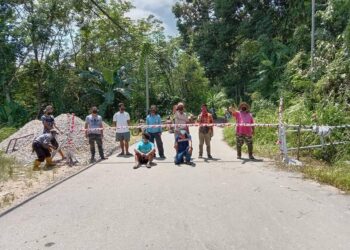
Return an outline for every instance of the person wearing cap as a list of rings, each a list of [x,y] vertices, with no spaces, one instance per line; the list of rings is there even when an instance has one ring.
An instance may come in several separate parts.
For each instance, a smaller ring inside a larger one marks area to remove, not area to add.
[[[155,149],[154,145],[150,140],[150,135],[147,133],[143,133],[142,136],[142,140],[139,142],[134,150],[135,154],[135,164],[133,168],[135,169],[139,168],[142,164],[146,164],[146,168],[151,168],[153,159],[155,154]]]
[[[185,129],[189,135],[189,129],[187,125],[184,124],[190,123],[186,113],[184,111],[185,108],[183,103],[181,102],[179,102],[176,107],[176,111],[174,116],[175,120],[175,137],[179,135],[180,135],[180,131],[181,129]],[[178,126],[179,124],[183,124],[179,126]]]
[[[85,135],[87,139],[88,137],[90,148],[91,156],[90,163],[96,162],[95,157],[95,142],[96,142],[101,160],[108,159],[104,156],[103,145],[102,147],[103,133],[103,125],[102,118],[99,114],[98,116],[98,110],[95,106],[91,108],[91,114],[86,117],[85,122]]]
[[[51,167],[55,166],[52,159],[51,155],[50,150],[55,150],[58,148],[58,144],[56,138],[58,132],[56,129],[52,129],[47,133],[45,133],[35,138],[32,145],[33,151],[35,151],[37,155],[37,159],[34,162],[33,167],[33,171],[36,171],[40,170],[40,166],[42,162],[46,161],[45,167]]]
[[[120,143],[121,151],[122,152],[117,155],[119,156],[123,156],[125,155],[130,156],[132,155],[129,151],[130,131],[128,126],[130,126],[130,117],[129,113],[125,111],[125,108],[124,103],[119,103],[118,108],[119,106],[119,112],[115,113],[113,117],[113,124],[116,128],[116,141]]]
[[[194,162],[191,162],[192,151],[193,149],[192,144],[191,135],[188,134],[186,130],[182,128],[183,129],[180,129],[179,135],[176,136],[175,143],[174,147],[176,151],[175,162],[176,165],[179,165],[184,162],[184,158],[185,158],[185,162],[186,164],[194,166]]]
[[[58,132],[62,134],[62,132],[56,125],[55,120],[53,115],[52,115],[54,110],[52,105],[48,105],[44,110],[44,114],[42,115],[41,120],[43,124],[44,128],[43,129],[43,134],[48,133],[50,133],[50,130],[55,128]],[[63,160],[67,159],[66,158],[62,150],[60,149],[59,148],[58,152]]]
[[[212,159],[210,142],[213,135],[213,126],[206,126],[206,124],[213,124],[213,119],[212,115],[208,112],[206,104],[202,104],[201,108],[201,112],[197,120],[199,124],[199,158],[203,158],[203,149],[204,141],[206,145],[207,155],[209,159]]]
[[[161,136],[162,134],[162,126],[161,128],[162,123],[161,118],[159,114],[157,114],[157,109],[156,105],[151,105],[150,112],[147,116],[146,120],[146,124],[152,126],[152,125],[156,125],[156,127],[149,127],[145,130],[150,136],[150,140],[153,144],[155,140],[156,142],[159,153],[159,157],[162,159],[165,159],[164,152],[163,144]]]
[[[246,102],[242,102],[239,106],[239,111],[236,110],[232,107],[230,107],[230,111],[232,112],[232,116],[235,117],[236,121],[236,137],[237,155],[237,159],[241,159],[241,153],[243,144],[246,143],[248,148],[249,159],[255,159],[253,155],[253,142],[254,128],[253,126],[249,126],[239,125],[242,124],[254,124],[254,120],[252,115],[249,111],[250,107]]]

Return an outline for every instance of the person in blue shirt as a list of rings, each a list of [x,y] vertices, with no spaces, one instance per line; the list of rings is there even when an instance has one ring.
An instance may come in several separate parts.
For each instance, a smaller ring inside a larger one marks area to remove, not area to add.
[[[186,161],[185,163],[189,165],[195,166],[195,165],[191,160],[192,151],[193,149],[192,144],[191,135],[189,135],[185,129],[181,129],[179,135],[177,135],[175,141],[175,145],[174,147],[176,151],[175,162],[176,165],[179,165],[184,162],[184,157]]]
[[[155,155],[155,149],[154,145],[150,140],[150,135],[146,133],[142,133],[142,139],[137,145],[134,151],[135,151],[135,164],[133,168],[135,169],[139,168],[142,164],[146,164],[146,168],[151,168],[153,159]]]
[[[153,144],[155,140],[156,142],[159,153],[159,157],[162,159],[165,159],[164,152],[163,144],[161,136],[162,134],[162,127],[158,126],[160,127],[156,127],[152,128],[152,127],[146,129],[146,131],[150,136],[150,140]],[[150,109],[150,114],[147,116],[146,120],[146,124],[149,125],[161,125],[162,123],[161,118],[159,114],[157,114],[157,109],[156,105],[152,105]]]

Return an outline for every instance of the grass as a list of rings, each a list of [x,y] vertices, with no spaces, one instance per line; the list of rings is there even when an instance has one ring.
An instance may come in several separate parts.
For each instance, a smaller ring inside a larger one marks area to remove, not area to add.
[[[19,167],[19,165],[16,161],[16,160],[12,158],[7,156],[3,153],[0,150],[0,181],[5,181],[9,179],[14,177],[15,169]]]
[[[1,142],[17,131],[17,129],[13,127],[3,127],[1,128],[0,129],[0,142]]]
[[[350,165],[349,161],[346,161],[347,153],[347,148],[345,147],[337,150],[343,154],[345,158],[340,158],[331,163],[315,159],[313,155],[321,154],[320,149],[313,153],[304,151],[301,156],[301,160],[305,165],[302,167],[284,168],[289,170],[298,171],[304,174],[305,177],[315,180],[321,183],[332,185],[346,192],[350,192]],[[270,131],[270,128],[256,128],[256,135],[254,138],[254,153],[260,156],[267,157],[273,159],[277,159],[279,155],[278,145],[275,144],[275,140],[278,136],[271,137],[275,132]],[[235,133],[233,128],[224,128],[224,139],[230,146],[235,147],[236,142],[235,137]],[[269,136],[271,140],[266,140]],[[243,152],[247,148],[243,147]],[[342,153],[341,150],[345,150]]]

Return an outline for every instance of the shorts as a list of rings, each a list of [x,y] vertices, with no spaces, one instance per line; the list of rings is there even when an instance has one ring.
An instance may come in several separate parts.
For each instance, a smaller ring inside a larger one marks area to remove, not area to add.
[[[144,157],[140,157],[139,159],[139,163],[142,164],[147,164],[149,160],[148,159]]]
[[[123,140],[129,142],[130,140],[130,132],[127,132],[123,133],[116,133],[116,141],[119,142]]]

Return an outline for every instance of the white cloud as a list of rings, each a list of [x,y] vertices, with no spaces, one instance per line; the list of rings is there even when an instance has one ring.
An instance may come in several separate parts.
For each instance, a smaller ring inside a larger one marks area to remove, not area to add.
[[[127,16],[135,20],[148,17],[150,15],[154,15],[158,19],[162,21],[164,26],[166,35],[176,36],[178,33],[176,26],[176,21],[174,16],[172,12],[172,7],[176,2],[176,0],[131,0],[132,4],[136,7],[127,14]]]

